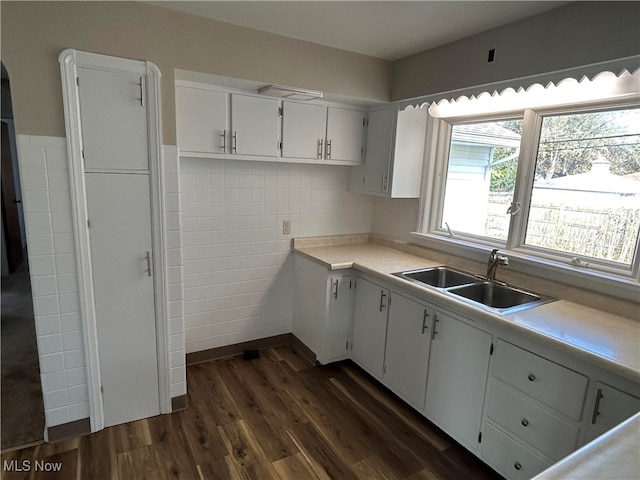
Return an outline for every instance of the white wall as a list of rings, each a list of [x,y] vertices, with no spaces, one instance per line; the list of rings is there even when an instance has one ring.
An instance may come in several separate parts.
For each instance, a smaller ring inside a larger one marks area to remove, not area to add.
[[[186,351],[192,352],[290,332],[292,313],[292,279],[291,238],[296,237],[370,232],[373,198],[347,192],[348,167],[285,164],[224,160],[182,159],[180,176],[182,204]],[[285,218],[291,220],[291,235],[282,235],[282,222]]]
[[[410,233],[416,231],[418,218],[419,206],[419,199],[391,199],[383,197],[375,197],[372,221],[371,233],[410,242]]]
[[[46,426],[50,427],[89,417],[88,390],[82,332],[82,324],[73,231],[70,185],[65,138],[18,135],[18,156],[23,195],[29,260],[38,348],[45,413]],[[180,254],[180,234],[177,147],[164,147],[166,206],[169,298],[171,389],[172,397],[186,393],[184,349],[184,331],[182,313],[182,273]]]

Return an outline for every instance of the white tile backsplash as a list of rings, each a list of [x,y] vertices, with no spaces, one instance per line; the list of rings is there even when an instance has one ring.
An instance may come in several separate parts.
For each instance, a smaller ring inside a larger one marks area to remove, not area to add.
[[[186,351],[193,352],[284,333],[291,332],[292,279],[291,238],[296,237],[369,232],[371,227],[372,198],[347,193],[348,167],[317,165],[300,165],[224,160],[182,159],[180,167],[182,229],[182,255],[184,271],[184,308]],[[282,234],[282,220],[291,220],[291,234]]]

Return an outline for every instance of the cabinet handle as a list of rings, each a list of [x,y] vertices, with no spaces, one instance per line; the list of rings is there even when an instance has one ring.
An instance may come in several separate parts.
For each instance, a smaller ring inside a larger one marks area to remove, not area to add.
[[[237,131],[234,131],[233,134],[233,143],[232,147],[233,153],[237,153]]]
[[[222,132],[220,135],[222,139],[222,146],[221,146],[223,153],[226,153],[226,129],[222,131]]]
[[[140,78],[140,89],[141,99],[140,97],[141,106],[145,107],[145,89],[144,78],[142,75]]]
[[[522,426],[527,427],[529,425],[529,421],[525,418],[523,418],[521,422]]]
[[[151,259],[150,252],[148,251],[146,253],[146,257],[148,270],[147,270],[149,278],[150,277],[152,276],[151,267]]]
[[[330,159],[331,157],[332,145],[332,140],[328,139],[327,141],[326,148],[326,155],[327,159]]]
[[[439,321],[436,314],[435,316],[434,314],[433,326],[432,324],[431,340],[433,340],[435,339],[435,335],[439,332],[436,331],[436,325]]]
[[[336,299],[338,298],[338,289],[339,281],[340,280],[336,279],[334,285],[334,290],[333,294],[335,300]]]
[[[380,302],[379,311],[382,312],[382,311],[385,306],[383,302],[383,301],[386,296],[386,295],[382,289],[381,291]]]
[[[528,380],[532,382],[535,381],[536,378],[534,374],[529,374],[528,376]]]
[[[515,462],[514,467],[517,470],[521,470],[522,466],[519,462]]]
[[[318,141],[317,157],[322,160],[323,152],[323,141],[324,140],[320,139]]]
[[[424,334],[424,333],[427,328],[426,321],[429,316],[427,309],[424,310],[424,311],[422,327],[422,332],[420,333]]]
[[[596,423],[597,416],[600,414],[599,409],[600,402],[603,397],[602,391],[603,390],[599,388],[597,391],[596,400],[593,413],[592,416],[591,424],[595,425]]]
[[[388,174],[385,172],[383,172],[382,175],[382,190],[383,192],[387,192],[388,190]]]

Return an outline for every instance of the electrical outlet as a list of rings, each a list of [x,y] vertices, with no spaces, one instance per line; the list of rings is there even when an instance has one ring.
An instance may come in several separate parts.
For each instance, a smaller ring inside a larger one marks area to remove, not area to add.
[[[289,220],[283,220],[283,226],[282,230],[284,236],[285,235],[291,234],[291,221]]]

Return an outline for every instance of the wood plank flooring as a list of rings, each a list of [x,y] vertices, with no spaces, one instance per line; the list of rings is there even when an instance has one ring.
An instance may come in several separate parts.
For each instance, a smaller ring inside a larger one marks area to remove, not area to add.
[[[414,480],[461,479],[489,480],[502,478],[349,362],[320,367],[313,366],[288,347],[279,347],[262,351],[259,359],[247,361],[237,357],[189,366],[187,372],[190,409],[113,427],[87,436],[2,454],[2,478],[7,480],[62,479],[194,479],[198,480],[243,479],[255,480],[398,479]],[[37,461],[41,466],[61,463],[61,472],[35,472]],[[8,465],[18,466],[24,471],[7,471]]]

